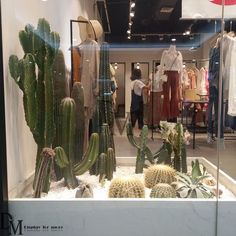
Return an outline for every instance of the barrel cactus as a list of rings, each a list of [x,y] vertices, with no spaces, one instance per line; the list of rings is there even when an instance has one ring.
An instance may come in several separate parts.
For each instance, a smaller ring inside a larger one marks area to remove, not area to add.
[[[171,184],[175,179],[176,171],[171,167],[166,165],[160,164],[156,165],[153,165],[148,168],[145,172],[145,186],[148,188],[153,188],[156,184],[161,183],[166,183]]]
[[[165,183],[158,183],[160,184],[156,184],[152,189],[150,195],[151,198],[176,198],[176,192],[174,188],[170,185]]]
[[[109,188],[109,198],[144,198],[145,196],[145,191],[144,184],[139,179],[132,177],[122,177],[124,178],[119,178],[113,179]]]

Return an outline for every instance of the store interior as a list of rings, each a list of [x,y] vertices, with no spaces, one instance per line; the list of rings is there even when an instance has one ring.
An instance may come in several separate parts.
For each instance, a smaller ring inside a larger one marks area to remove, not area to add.
[[[138,168],[136,160],[142,148],[147,159],[148,153],[140,145],[145,145],[154,154],[163,147],[163,125],[161,121],[167,121],[182,128],[182,144],[187,154],[188,162],[204,159],[207,166],[214,166],[211,173],[215,183],[214,198],[221,198],[221,184],[219,188],[218,179],[232,186],[230,198],[234,198],[236,190],[232,185],[236,178],[236,161],[235,157],[236,125],[233,102],[227,99],[234,89],[229,79],[223,79],[224,94],[221,86],[217,86],[219,96],[214,97],[215,105],[223,110],[218,113],[215,106],[211,111],[211,120],[209,116],[209,101],[210,97],[209,72],[212,68],[211,62],[216,54],[226,57],[217,61],[218,79],[224,76],[220,66],[221,62],[231,66],[232,62],[227,60],[229,53],[236,53],[227,46],[222,54],[212,52],[212,48],[219,48],[219,38],[223,39],[220,19],[182,19],[182,1],[178,0],[145,1],[115,0],[98,1],[92,0],[60,0],[60,4],[55,0],[41,1],[37,0],[27,1],[8,0],[2,3],[2,16],[5,100],[8,187],[10,198],[25,198],[45,196],[44,189],[41,185],[39,192],[33,190],[33,185],[47,183],[51,166],[41,177],[39,169],[35,168],[40,162],[35,156],[40,156],[39,150],[46,147],[53,148],[53,152],[60,152],[56,147],[62,145],[67,152],[76,152],[79,162],[74,165],[74,170],[82,181],[91,180],[92,184],[99,180],[100,185],[108,183],[111,179],[102,173],[90,177],[87,168],[86,173],[81,170],[81,163],[86,166],[94,159],[90,152],[102,149],[93,133],[98,133],[107,132],[112,136],[109,148],[114,148],[117,165],[131,166]],[[143,120],[145,128],[139,129],[137,121],[130,134],[129,126],[132,116],[130,108],[132,104],[131,88],[132,84],[131,77],[135,69],[141,69],[143,82],[148,88],[148,92],[143,98]],[[55,91],[49,96],[51,83],[46,66],[41,67],[38,51],[28,47],[32,31],[35,37],[41,34],[40,30],[44,31],[46,46],[43,52],[51,69],[50,56],[57,57],[61,52],[58,64],[53,67]],[[42,132],[46,142],[40,146],[39,135],[36,131],[38,123],[32,128],[33,118],[39,114],[38,102],[39,91],[32,95],[32,90],[36,85],[31,83],[25,88],[26,80],[38,75],[37,85],[43,70],[45,90],[43,101],[48,105],[42,106],[43,118],[46,129]],[[232,32],[236,31],[236,20],[226,20],[224,24],[224,44],[234,41]],[[169,84],[172,90],[167,90],[164,78],[159,91],[154,89],[158,72],[173,81],[178,81],[177,85]],[[69,107],[72,99],[84,108],[82,113],[80,109],[76,116],[75,127],[68,124],[72,113]],[[37,69],[30,67],[24,67],[24,79],[21,85],[20,78],[20,58],[36,64]],[[66,186],[73,189],[79,186],[73,175],[66,180]],[[69,130],[74,128],[77,141],[72,145],[75,150],[71,149],[71,134]],[[176,54],[171,59],[173,63],[167,63],[165,57],[172,49]],[[222,118],[223,132],[218,139],[216,130],[221,132],[221,126],[216,122]],[[184,133],[188,129],[188,145],[183,144]],[[64,169],[69,168],[62,156],[60,162]],[[49,112],[53,113],[54,130],[49,127],[52,120]],[[64,186],[62,182],[52,185],[52,189]],[[94,165],[90,170],[90,174],[97,171]],[[26,27],[27,23],[32,25],[36,31]],[[56,192],[49,196],[57,199]],[[60,170],[54,169],[56,174],[61,175]],[[18,33],[25,29],[25,36]],[[135,144],[128,139],[133,136]],[[229,75],[235,70],[230,67]],[[48,47],[49,40],[54,47]],[[64,108],[67,115],[61,115]],[[65,107],[60,106],[63,99]],[[225,173],[219,175],[219,169]],[[29,101],[27,96],[34,96]],[[181,159],[182,171],[184,161]],[[141,169],[146,168],[144,162]],[[49,99],[54,95],[54,101]],[[86,157],[90,160],[85,163]],[[82,101],[80,96],[83,92]],[[77,87],[73,87],[78,82]]]

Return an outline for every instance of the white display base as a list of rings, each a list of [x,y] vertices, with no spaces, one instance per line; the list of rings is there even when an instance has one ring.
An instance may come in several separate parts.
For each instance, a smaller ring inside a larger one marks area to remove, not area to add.
[[[24,236],[44,235],[53,236],[57,235],[84,236],[128,236],[132,235],[139,236],[175,236],[216,236],[235,236],[236,228],[235,220],[236,216],[236,200],[221,200],[217,201],[212,199],[132,199],[110,199],[106,200],[78,199],[63,201],[56,201],[24,199],[9,201],[9,209],[14,218],[14,223],[17,224],[18,220],[22,220],[22,228]],[[135,158],[117,158],[118,165],[135,163]],[[215,167],[205,159],[200,160],[207,168],[210,173],[214,175],[216,171]],[[224,176],[227,185],[233,180],[222,172],[222,179]],[[53,226],[61,227],[63,228],[53,228]],[[209,168],[212,168],[212,172]]]

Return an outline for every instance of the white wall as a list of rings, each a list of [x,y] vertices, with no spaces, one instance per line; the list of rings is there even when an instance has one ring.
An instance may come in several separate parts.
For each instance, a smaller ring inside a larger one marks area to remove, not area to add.
[[[51,30],[59,33],[61,38],[61,48],[65,54],[66,64],[69,69],[70,67],[70,51],[68,50],[70,46],[70,19],[76,19],[80,15],[90,19],[95,19],[94,4],[94,0],[49,0],[46,2],[39,0],[4,0],[2,2],[3,42],[5,91],[6,121],[7,145],[8,177],[8,181],[10,196],[14,196],[16,193],[14,190],[33,173],[35,165],[36,145],[29,129],[25,122],[21,91],[10,76],[8,66],[8,59],[11,54],[16,54],[20,59],[24,55],[18,39],[18,32],[23,29],[26,24],[30,23],[36,27],[38,19],[44,17],[50,22]],[[78,27],[76,32],[74,33],[78,43],[80,42]]]

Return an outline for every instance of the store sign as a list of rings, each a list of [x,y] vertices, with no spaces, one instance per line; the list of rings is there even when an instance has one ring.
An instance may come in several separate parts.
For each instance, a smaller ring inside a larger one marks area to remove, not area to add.
[[[199,1],[193,0],[182,0],[182,18],[185,19],[218,19],[222,17],[222,0],[197,0]],[[225,0],[224,14],[225,18],[229,19],[236,18],[236,0]]]

